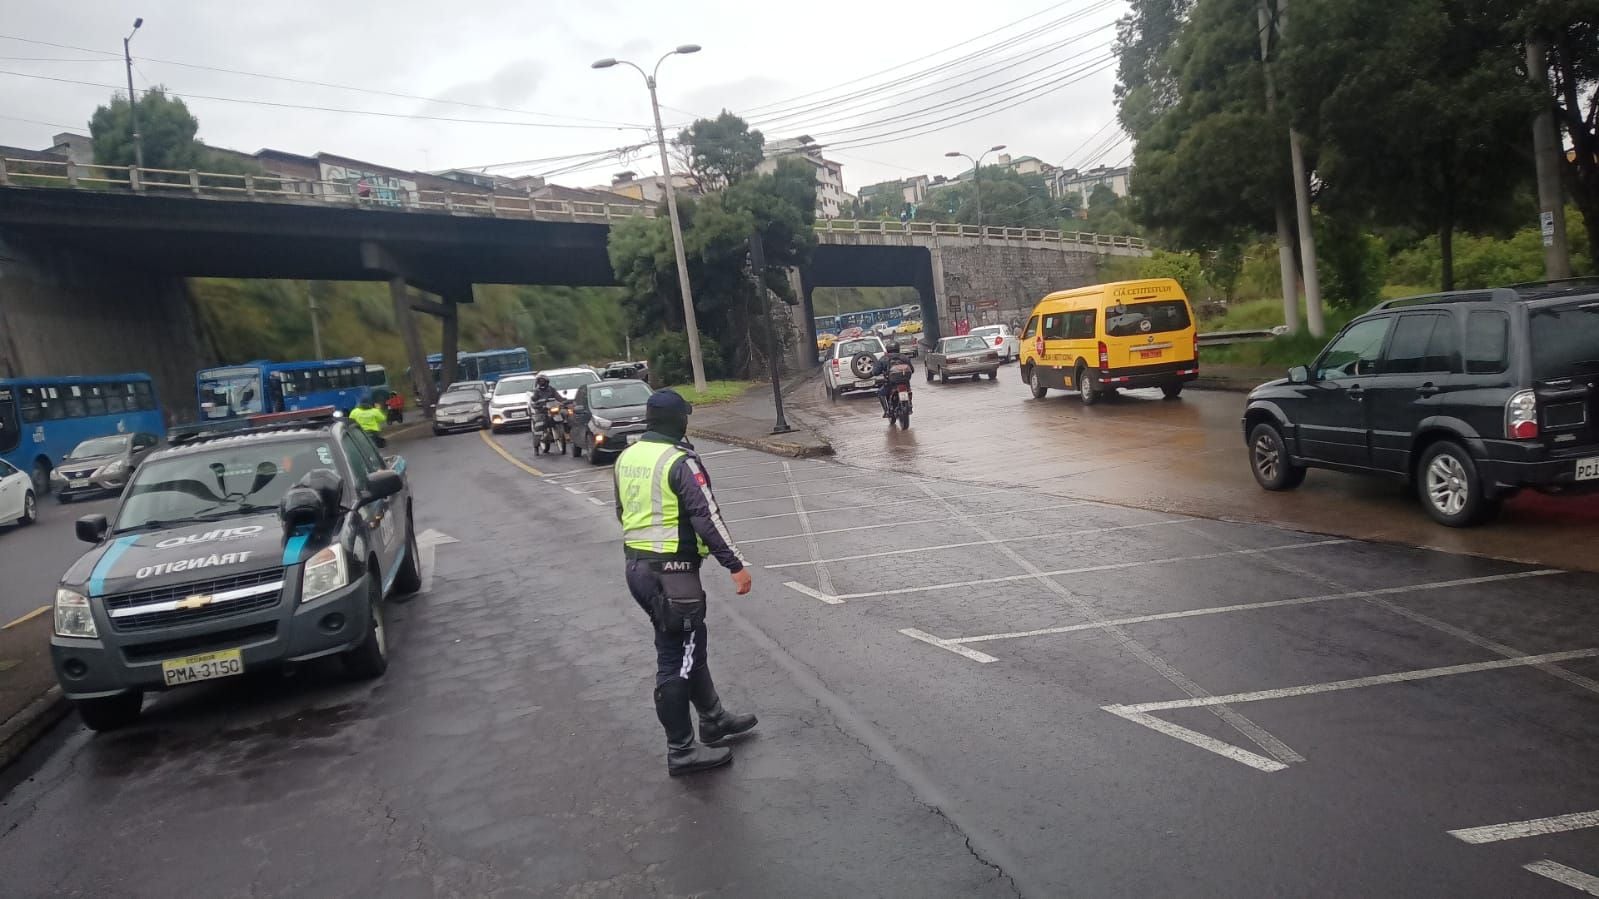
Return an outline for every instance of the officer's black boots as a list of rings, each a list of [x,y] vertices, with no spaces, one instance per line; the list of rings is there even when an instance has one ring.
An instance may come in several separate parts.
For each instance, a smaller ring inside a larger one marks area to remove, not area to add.
[[[708,668],[702,665],[693,670],[690,677],[691,694],[694,706],[699,712],[699,736],[702,743],[714,744],[728,737],[747,732],[757,726],[758,720],[754,714],[732,714],[722,706]]]
[[[717,767],[729,763],[732,759],[731,749],[702,746],[696,744],[690,710],[690,684],[682,678],[672,678],[656,689],[654,695],[658,717],[666,733],[669,748],[667,758],[668,774],[678,776]]]

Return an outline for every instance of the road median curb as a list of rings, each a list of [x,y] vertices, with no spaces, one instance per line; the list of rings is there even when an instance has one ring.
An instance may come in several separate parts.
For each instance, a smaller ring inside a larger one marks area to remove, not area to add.
[[[691,433],[696,438],[700,438],[793,458],[808,458],[834,455],[833,446],[818,435],[812,435],[815,442],[796,442],[784,440],[784,435],[773,435],[765,437],[734,433],[729,430],[718,430],[715,425],[707,427],[691,424]],[[804,428],[795,432],[804,434]]]
[[[31,746],[39,738],[70,711],[71,704],[64,696],[59,686],[52,685],[42,694],[36,697],[19,711],[0,724],[0,769],[4,769]]]

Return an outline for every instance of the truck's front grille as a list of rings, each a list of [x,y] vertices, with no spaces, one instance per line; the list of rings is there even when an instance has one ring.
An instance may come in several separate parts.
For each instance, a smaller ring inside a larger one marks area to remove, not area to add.
[[[284,569],[274,568],[240,575],[115,595],[105,598],[105,605],[114,629],[121,632],[142,631],[166,626],[183,625],[230,617],[276,606],[282,600]],[[235,599],[215,599],[234,591],[250,591],[254,589],[262,591]],[[180,603],[190,599],[195,604],[187,608],[173,608],[172,603]]]
[[[123,655],[129,663],[137,663],[242,646],[274,638],[277,633],[277,621],[268,621],[241,627],[182,638],[123,646]]]

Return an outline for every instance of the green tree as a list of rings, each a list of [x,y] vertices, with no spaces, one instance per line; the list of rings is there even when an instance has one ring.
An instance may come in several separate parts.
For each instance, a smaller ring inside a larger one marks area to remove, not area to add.
[[[1505,38],[1506,14],[1495,0],[1445,3],[1438,0],[1344,0],[1299,6],[1285,49],[1283,71],[1296,122],[1320,148],[1316,171],[1323,186],[1318,200],[1341,215],[1370,216],[1383,224],[1414,227],[1437,234],[1442,257],[1441,288],[1454,288],[1452,245],[1456,229],[1496,229],[1507,225],[1514,192],[1529,179],[1532,168],[1526,153],[1535,99],[1513,67],[1515,54]]]
[[[1552,96],[1538,100],[1553,105],[1556,121],[1572,151],[1565,159],[1565,188],[1582,214],[1590,258],[1599,259],[1599,0],[1526,0],[1506,34],[1513,40],[1536,34],[1549,45],[1547,63]]]
[[[152,168],[186,170],[198,167],[205,155],[204,145],[196,138],[200,125],[182,99],[169,96],[162,86],[145,93],[136,101],[145,165]],[[97,108],[90,120],[90,133],[93,138],[95,162],[103,165],[130,166],[136,163],[129,102],[125,95],[117,94],[108,103]]]
[[[755,169],[762,160],[765,140],[761,131],[750,129],[746,120],[724,109],[716,119],[699,119],[678,134],[677,143],[687,151],[690,173],[703,193],[724,189]]]

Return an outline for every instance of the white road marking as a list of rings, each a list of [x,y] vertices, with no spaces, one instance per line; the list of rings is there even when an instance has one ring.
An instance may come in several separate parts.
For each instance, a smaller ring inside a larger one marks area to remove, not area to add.
[[[890,484],[848,488],[812,493],[800,493],[802,497],[809,498],[842,494],[850,494],[858,496],[867,491],[888,491],[901,490],[912,485],[908,484]],[[725,507],[730,505],[777,501],[788,497],[778,496],[730,501],[720,504]],[[783,484],[773,483],[772,484],[754,485],[756,487],[779,487]],[[796,485],[810,483],[805,481],[794,481]],[[754,487],[741,488],[744,489],[754,489]],[[916,479],[920,481],[933,479]]]
[[[1185,727],[1145,714],[1118,708],[1106,708],[1114,714],[1173,738],[1199,747],[1267,773],[1285,770],[1288,766],[1281,762],[1233,745]],[[959,647],[945,647],[954,649]]]
[[[808,514],[849,511],[860,511],[868,513],[881,508],[926,502],[921,498],[884,503],[854,504],[838,507],[830,507],[811,510]],[[780,513],[727,520],[729,524],[765,520],[803,514],[791,511]],[[940,498],[955,499],[1009,492],[1008,488],[994,488],[969,492]]]
[[[843,601],[827,594],[818,591],[804,584],[794,581],[785,582],[786,586],[808,596],[817,599],[826,604],[839,604]]]
[[[1210,695],[1204,688],[1121,628],[1112,627],[1105,631],[1125,650],[1153,669],[1169,682],[1190,696],[1201,697]],[[1213,714],[1284,764],[1303,762],[1304,757],[1244,715],[1224,705],[1218,705],[1211,708]],[[996,549],[1039,582],[1045,588],[1086,617],[1098,611],[1088,602],[1063,586],[1009,546],[999,545]],[[975,522],[974,516],[954,506],[934,493],[930,487],[923,483],[919,488],[939,502],[951,518],[961,522],[984,538],[994,539],[994,534]]]
[[[1136,524],[1083,529],[1068,531],[1052,531],[1047,533],[1008,538],[1000,538],[885,551],[818,560],[827,563],[840,562],[972,547],[1062,538],[1070,536],[1110,532],[1181,523],[1186,519],[1172,519]],[[777,569],[814,564],[811,562],[794,562],[764,566],[770,569]]]
[[[1593,896],[1599,897],[1599,878],[1548,859],[1525,864],[1521,866],[1526,870]]]
[[[1098,565],[1047,571],[1035,570],[1028,573],[930,585],[837,595],[840,600],[850,600],[955,589],[997,583],[1044,579],[1067,575],[1114,570],[1121,570],[1152,565],[1203,560],[1352,543],[1345,538],[1323,540],[1185,556]],[[1001,546],[1002,551],[1009,548]]]
[[[821,553],[812,529],[797,482],[793,480],[791,467],[785,462],[783,466],[784,478],[789,487],[792,501],[807,547],[807,554],[814,560]],[[811,563],[814,567],[819,587],[819,595],[831,595],[836,591],[833,582],[825,563],[817,561]]]
[[[1449,834],[1467,843],[1480,844],[1545,835],[1599,826],[1599,810],[1595,810],[1493,825],[1450,830]]]
[[[570,493],[574,494],[581,495],[586,492],[571,486],[564,486],[563,489]]]
[[[989,517],[996,515],[1018,515],[1057,511],[1087,504],[1087,501],[1071,501],[1054,506],[1020,510],[1003,510],[968,514],[967,518]],[[815,531],[816,536],[872,530],[882,530],[885,526],[882,522],[873,524]],[[780,535],[772,537],[741,540],[741,545],[793,539],[794,535]]]
[[[986,654],[979,651],[960,646],[956,646],[923,631],[912,628],[900,629],[900,633],[910,637],[950,651],[977,662],[985,664],[997,661],[995,657]]]
[[[597,506],[604,506],[606,505],[605,501],[596,497],[587,497],[588,501],[593,504]]]
[[[1523,667],[1599,656],[1599,649],[1591,648],[1407,671],[1329,682],[1205,697],[1103,707],[1107,711],[1119,710],[1145,713],[1150,712],[1262,701],[1311,695],[1516,667]]]
[[[850,475],[842,475],[803,480],[798,483],[807,484],[839,480],[858,479],[873,477],[881,477],[881,475],[854,474]],[[727,492],[737,490],[745,490],[760,489],[764,487],[778,486],[770,483],[764,484],[724,486],[716,485],[717,492]],[[927,480],[925,479],[912,479],[916,480]]]
[[[1565,573],[1551,568],[1526,572],[1458,579],[1365,591],[1355,591],[1279,600],[1158,613],[1023,631],[995,633],[964,637],[945,638],[946,642],[953,644],[975,643],[1071,633],[1082,631],[1168,620],[1302,605],[1388,594],[1402,594],[1414,591],[1435,590],[1559,574]]]
[[[739,448],[725,449],[698,453],[702,458],[722,455],[737,454],[748,452],[748,450]]]
[[[416,535],[416,542],[421,582],[420,592],[428,592],[431,588],[436,569],[436,548],[441,545],[458,543],[458,540],[435,529],[428,529]]]

